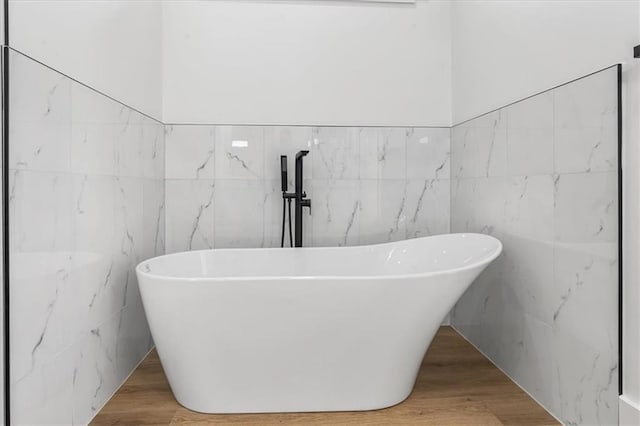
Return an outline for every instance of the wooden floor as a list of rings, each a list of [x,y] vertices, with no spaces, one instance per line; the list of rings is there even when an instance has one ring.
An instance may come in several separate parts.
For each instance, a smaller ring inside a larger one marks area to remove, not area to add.
[[[366,412],[206,415],[193,412],[179,405],[174,399],[164,374],[156,352],[152,352],[93,421],[93,425],[170,425],[181,424],[198,425],[202,424],[247,425],[434,425],[543,425],[559,424],[549,414],[451,328],[442,326],[425,358],[413,392],[407,400],[391,408]]]

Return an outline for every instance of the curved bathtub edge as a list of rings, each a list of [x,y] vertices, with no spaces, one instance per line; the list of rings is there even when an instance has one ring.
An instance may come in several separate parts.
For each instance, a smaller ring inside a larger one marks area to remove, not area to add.
[[[497,238],[491,235],[475,233],[459,233],[455,234],[444,234],[421,237],[425,239],[450,235],[479,235],[494,240],[497,244],[495,252],[489,257],[477,262],[452,269],[437,271],[387,275],[327,275],[315,276],[311,275],[301,276],[274,275],[270,276],[249,276],[199,277],[169,277],[154,273],[149,270],[144,270],[147,262],[175,255],[180,253],[171,253],[144,260],[136,266],[135,272],[155,280],[164,281],[173,281],[177,279],[188,282],[214,282],[245,281],[249,279],[260,281],[304,280],[309,281],[324,279],[359,280],[379,280],[413,278],[450,275],[466,271],[484,265],[489,265],[501,255],[504,248],[502,242]],[[415,239],[359,246],[334,247],[276,248],[221,249],[219,250],[240,251],[263,250],[311,250],[334,249],[346,250],[367,247],[391,245],[404,241],[410,241]],[[214,249],[188,251],[193,254],[210,251]]]

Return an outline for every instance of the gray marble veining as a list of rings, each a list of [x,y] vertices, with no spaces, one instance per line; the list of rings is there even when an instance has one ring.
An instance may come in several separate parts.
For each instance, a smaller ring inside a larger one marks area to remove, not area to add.
[[[504,253],[468,290],[452,311],[451,323],[564,424],[617,424],[618,267],[617,112],[617,71],[611,68],[452,128],[451,231],[456,232],[484,232],[498,236],[504,244]]]
[[[164,126],[85,87],[15,52],[11,52],[11,104],[10,215],[12,326],[11,364],[12,418],[16,424],[87,424],[153,345],[132,268],[142,259],[165,253],[165,183]]]
[[[207,247],[279,247],[281,235],[282,202],[280,184],[280,155],[288,155],[289,190],[293,190],[295,172],[294,157],[298,150],[309,150],[304,169],[305,190],[312,201],[311,215],[304,213],[304,245],[332,246],[377,243],[449,232],[449,164],[450,158],[449,129],[353,127],[224,126],[204,126],[174,125],[167,128],[167,191],[165,195],[167,247],[168,252]],[[206,163],[211,150],[215,153],[215,171],[207,172],[207,178],[197,173],[198,165]]]
[[[452,128],[451,153],[451,178],[485,177],[494,176],[505,176],[507,164],[507,140],[506,111],[498,110]]]

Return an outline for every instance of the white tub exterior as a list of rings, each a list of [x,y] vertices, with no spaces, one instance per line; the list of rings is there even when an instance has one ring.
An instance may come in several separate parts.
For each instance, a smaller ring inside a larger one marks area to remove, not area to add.
[[[176,399],[187,408],[204,413],[248,413],[369,410],[382,408],[402,402],[411,392],[424,355],[443,319],[458,299],[483,269],[500,254],[503,245],[493,237],[477,234],[451,234],[369,246],[334,248],[204,250],[162,256],[141,263],[137,268],[144,306],[162,364]]]

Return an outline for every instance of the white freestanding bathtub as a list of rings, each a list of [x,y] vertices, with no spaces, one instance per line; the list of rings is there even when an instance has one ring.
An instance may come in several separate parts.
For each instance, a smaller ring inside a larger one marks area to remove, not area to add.
[[[496,238],[480,234],[451,234],[376,245],[340,248],[258,249],[231,249],[196,251],[167,255],[144,261],[136,268],[145,309],[160,359],[175,397],[185,407],[203,413],[246,413],[371,410],[387,407],[403,401],[411,392],[424,355],[443,319],[461,295],[484,268],[501,253],[502,245]]]

